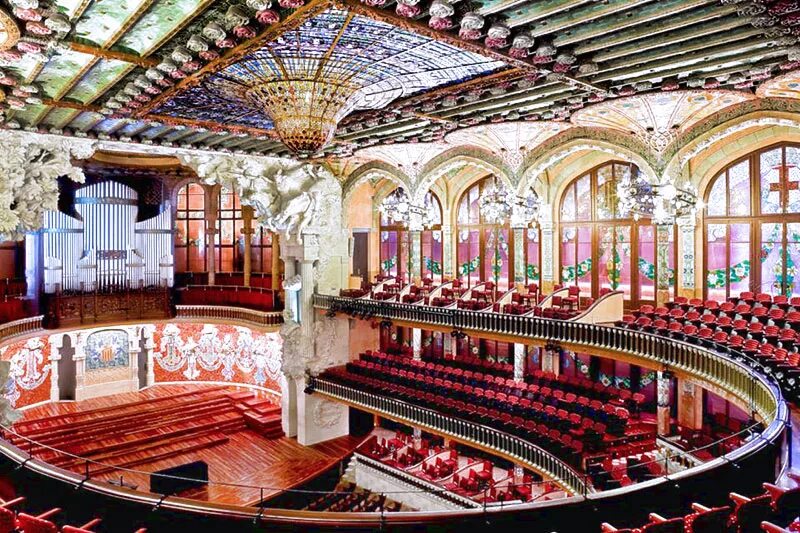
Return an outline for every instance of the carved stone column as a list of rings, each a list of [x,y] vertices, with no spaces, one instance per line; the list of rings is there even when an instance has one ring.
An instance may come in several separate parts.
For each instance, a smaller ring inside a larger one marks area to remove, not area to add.
[[[155,346],[154,337],[155,327],[152,325],[147,325],[143,327],[144,349],[144,353],[139,356],[145,357],[146,363],[146,381],[145,385],[149,387],[154,385],[156,381],[155,376],[155,367],[154,352]]]
[[[552,373],[558,376],[560,372],[560,354],[555,350],[549,350],[543,348],[541,352],[542,368],[543,371]]]
[[[699,384],[687,379],[678,379],[678,407],[677,424],[682,427],[700,431],[703,427],[703,389]]]
[[[696,219],[694,216],[687,216],[678,219],[679,239],[679,264],[678,266],[680,274],[679,281],[679,292],[682,296],[691,297],[696,297],[695,270],[695,241]]]
[[[669,436],[671,431],[670,400],[670,387],[672,375],[669,371],[657,371],[656,391],[657,409],[657,432],[659,436]]]
[[[416,450],[420,450],[422,443],[422,432],[420,428],[414,427],[413,430],[412,436],[413,448]]]
[[[514,343],[514,368],[513,379],[517,382],[522,382],[524,379],[526,359],[526,346],[522,344]]]
[[[314,286],[314,270],[313,266],[314,260],[304,258],[300,264],[301,287],[300,292],[300,300],[299,305],[300,311],[299,315],[300,323],[303,328],[303,333],[311,335],[313,326],[314,316],[313,302]]]
[[[544,295],[552,291],[556,280],[554,274],[554,224],[552,221],[550,212],[544,212],[539,222],[541,230],[541,285],[540,290]]]
[[[79,332],[73,337],[71,336],[74,351],[73,354],[73,363],[75,366],[75,400],[79,401],[84,399],[83,394],[86,385],[85,374],[85,358],[86,360],[85,347],[86,337],[83,332]]]
[[[454,348],[456,344],[450,334],[446,332],[442,333],[443,343],[443,357],[446,359],[450,359],[454,358]]]
[[[251,284],[252,262],[252,237],[254,233],[253,224],[254,209],[250,206],[242,206],[241,211],[242,212],[243,226],[242,230],[244,242],[243,251],[243,263],[244,286],[249,287]]]
[[[525,283],[526,273],[525,250],[525,232],[526,230],[524,226],[512,226],[514,246],[513,248],[514,258],[514,280],[517,290],[521,290]]]
[[[673,226],[659,223],[656,227],[656,258],[658,273],[656,282],[657,286],[656,302],[658,306],[663,306],[670,298],[671,294],[669,280],[669,239]]]
[[[56,402],[60,400],[59,375],[59,362],[62,358],[61,350],[63,347],[63,341],[65,336],[70,334],[58,333],[49,337],[48,341],[50,345],[50,355],[49,359],[51,371],[50,401]]]
[[[205,251],[207,260],[208,280],[208,285],[215,285],[215,274],[217,269],[216,260],[216,242],[219,195],[220,185],[215,185],[206,189],[206,212],[206,249]]]
[[[453,245],[453,240],[452,227],[448,224],[443,224],[441,228],[443,252],[443,262],[442,266],[444,279],[453,279],[455,276],[455,271],[454,266],[456,262]]]
[[[141,352],[139,341],[141,340],[139,335],[141,331],[140,326],[127,327],[129,346],[129,378],[132,390],[138,390],[140,386],[138,368],[138,364],[139,358],[144,356]]]

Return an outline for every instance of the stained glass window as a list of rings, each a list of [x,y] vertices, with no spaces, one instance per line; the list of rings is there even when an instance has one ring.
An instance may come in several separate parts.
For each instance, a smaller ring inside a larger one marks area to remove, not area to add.
[[[705,285],[708,298],[723,299],[737,296],[743,291],[793,295],[800,293],[795,283],[796,260],[800,260],[800,193],[800,147],[784,144],[757,151],[723,169],[712,181],[707,191],[706,200],[708,207],[706,219]]]
[[[646,302],[654,302],[658,275],[655,228],[646,220],[624,219],[618,208],[617,183],[633,172],[639,172],[633,164],[621,162],[610,162],[596,168],[572,181],[565,189],[561,202],[561,231],[560,280],[564,285],[577,284],[583,296],[598,297],[601,289],[619,290],[623,292],[626,300],[635,305]],[[677,261],[675,243],[676,237],[674,229],[669,236],[668,262],[670,286],[674,291],[675,265]]]
[[[223,187],[219,191],[217,228],[218,232],[215,242],[216,254],[216,269],[220,272],[243,272],[244,243],[243,224],[240,201],[236,193]]]

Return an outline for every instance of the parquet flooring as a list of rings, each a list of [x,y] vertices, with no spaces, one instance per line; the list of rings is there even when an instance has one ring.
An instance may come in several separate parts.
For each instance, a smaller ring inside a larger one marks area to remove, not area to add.
[[[21,433],[59,449],[90,453],[93,460],[106,464],[121,465],[134,471],[123,471],[96,465],[89,466],[92,477],[135,485],[141,490],[149,490],[149,472],[200,460],[208,463],[210,484],[206,487],[181,494],[186,497],[227,504],[249,505],[302,483],[335,464],[351,452],[362,439],[347,436],[310,447],[301,446],[294,438],[268,438],[253,430],[240,414],[238,420],[230,406],[240,402],[268,412],[267,398],[228,401],[229,394],[237,398],[252,389],[201,385],[158,385],[145,390],[77,402],[62,402],[43,405],[26,411],[15,427]],[[84,474],[86,464],[40,449],[40,458]],[[108,445],[97,445],[102,439],[107,439]]]

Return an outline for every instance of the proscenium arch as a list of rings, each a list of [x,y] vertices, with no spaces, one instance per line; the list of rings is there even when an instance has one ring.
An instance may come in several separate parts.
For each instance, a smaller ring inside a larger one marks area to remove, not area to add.
[[[428,162],[420,174],[420,179],[414,188],[413,201],[418,202],[424,201],[424,196],[434,183],[451,169],[463,165],[472,165],[484,170],[489,174],[494,174],[510,191],[515,189],[515,180],[513,174],[503,162],[492,153],[480,148],[468,146],[457,146],[439,155]],[[460,192],[454,192],[453,197],[457,198]]]

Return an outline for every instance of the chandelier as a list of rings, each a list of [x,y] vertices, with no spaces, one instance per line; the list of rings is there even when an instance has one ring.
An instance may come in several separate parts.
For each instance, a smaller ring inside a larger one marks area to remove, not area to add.
[[[355,109],[381,109],[397,98],[448,82],[470,78],[497,68],[503,64],[400,29],[395,26],[333,8],[310,19],[204,80],[206,91],[231,102],[234,106],[244,106],[269,117],[280,140],[294,153],[306,155],[316,154],[330,143],[341,120]]]
[[[504,187],[499,185],[495,176],[489,186],[484,189],[478,200],[481,216],[490,224],[501,224],[510,219],[514,226],[526,226],[538,218],[541,206],[541,201],[537,194],[531,189],[524,197],[514,195]]]
[[[402,187],[398,187],[382,201],[378,208],[380,212],[390,220],[405,226],[414,226],[418,224],[423,227],[429,228],[436,223],[435,209],[431,202],[430,197],[426,195],[425,206],[420,206],[414,205]]]
[[[624,176],[617,184],[618,208],[623,216],[632,216],[635,221],[641,218],[650,218],[654,224],[673,224],[677,218],[689,215],[694,216],[697,210],[703,207],[702,201],[698,199],[696,190],[691,184],[680,188],[669,182],[655,184],[650,182],[639,173],[632,173]]]

